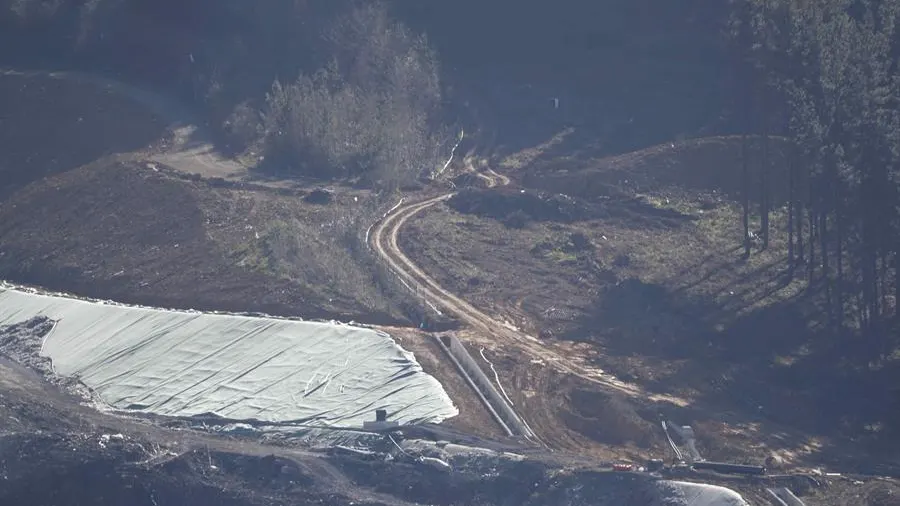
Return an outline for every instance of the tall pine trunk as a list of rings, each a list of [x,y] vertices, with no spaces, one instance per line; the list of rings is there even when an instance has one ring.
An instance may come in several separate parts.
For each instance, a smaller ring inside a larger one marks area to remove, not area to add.
[[[868,260],[870,239],[869,224],[867,219],[863,218],[863,233],[862,244],[861,273],[864,313],[866,317],[866,325],[863,330],[870,338],[874,327],[874,314],[872,310],[874,295],[871,288],[873,281],[871,278],[871,273]]]
[[[798,265],[801,265],[805,263],[804,223],[804,218],[806,210],[805,206],[802,200],[797,201],[797,208],[795,212],[796,226],[795,225],[796,241],[796,260]]]
[[[834,327],[833,295],[832,290],[832,278],[829,269],[828,232],[828,228],[827,212],[824,210],[819,213],[818,236],[820,247],[822,278],[825,287],[826,305],[828,312],[829,321],[832,327]]]
[[[835,224],[836,271],[835,278],[835,287],[836,321],[835,323],[838,328],[843,328],[844,320],[844,296],[843,289],[844,271],[843,258],[844,216],[840,205],[838,204],[836,209]],[[838,196],[834,195],[835,202],[838,202]]]
[[[878,305],[877,286],[877,259],[875,229],[877,228],[871,219],[864,218],[865,222],[864,225],[863,264],[863,279],[866,309],[869,321],[868,331],[870,338],[874,339],[878,338],[880,318],[880,313]]]
[[[883,244],[879,244],[878,264],[880,269],[877,282],[879,309],[881,315],[886,319],[888,315],[887,312],[889,306],[887,288],[889,282],[888,271],[888,261],[886,249]]]
[[[894,292],[894,314],[895,324],[900,328],[900,237],[894,247]]]
[[[804,228],[804,219],[807,206],[807,198],[803,193],[803,178],[808,176],[806,173],[806,163],[804,158],[801,168],[801,159],[795,159],[795,173],[797,176],[795,183],[796,208],[795,212],[796,224],[795,230],[796,234],[797,250],[796,249],[798,263],[802,265],[805,261]]]
[[[760,199],[759,203],[761,231],[763,245],[763,249],[767,249],[769,245],[769,225],[770,209],[769,198],[770,200],[768,179],[769,175],[769,137],[767,123],[765,117],[762,118],[763,130],[760,175]]]
[[[795,267],[794,230],[795,184],[795,162],[793,142],[788,147],[788,212],[787,222],[788,242],[788,266],[791,277],[793,277]]]
[[[741,152],[742,174],[742,209],[744,257],[749,258],[751,253],[751,247],[749,223],[749,179],[747,135],[743,134],[741,138]]]
[[[808,183],[809,207],[807,208],[808,224],[809,234],[808,232],[809,244],[808,248],[809,254],[808,264],[807,266],[809,283],[812,284],[815,278],[816,258],[816,241],[818,237],[817,217],[818,209],[820,206],[816,195],[814,181],[811,173],[808,178]]]

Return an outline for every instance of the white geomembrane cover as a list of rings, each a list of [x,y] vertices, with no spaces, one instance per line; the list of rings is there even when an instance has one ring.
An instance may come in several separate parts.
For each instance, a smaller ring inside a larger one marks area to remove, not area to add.
[[[402,423],[437,423],[459,413],[438,381],[424,372],[411,353],[400,348],[389,335],[379,331],[339,324],[232,315],[173,311],[108,304],[0,288],[0,326],[12,325],[41,315],[58,322],[44,340],[41,355],[51,358],[56,374],[79,379],[115,410],[133,410],[171,416],[191,416],[212,413],[233,420],[252,420],[338,427],[361,427],[364,420],[373,420],[375,409],[386,408],[390,420]]]
[[[749,506],[745,499],[738,493],[730,489],[720,486],[698,483],[663,480],[657,483],[662,493],[665,505],[680,506]]]

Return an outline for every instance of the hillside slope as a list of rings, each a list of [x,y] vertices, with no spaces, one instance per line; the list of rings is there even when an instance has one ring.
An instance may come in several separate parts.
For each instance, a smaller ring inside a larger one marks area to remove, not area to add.
[[[396,323],[404,319],[349,250],[346,241],[360,232],[357,217],[371,215],[373,203],[366,192],[346,192],[329,205],[308,204],[302,198],[306,191],[271,191],[178,175],[151,161],[150,153],[168,137],[163,120],[124,97],[95,86],[56,79],[8,75],[0,76],[0,144],[6,147],[0,154],[3,183],[0,204],[0,277],[94,297],[169,307],[267,312],[311,318],[357,319],[375,323]]]
[[[846,351],[846,337],[829,334],[817,287],[799,270],[791,277],[787,269],[784,196],[773,193],[772,236],[768,250],[755,239],[751,258],[743,258],[739,196],[741,176],[740,138],[721,137],[670,143],[614,157],[597,157],[558,148],[534,156],[519,170],[508,168],[513,188],[466,189],[411,221],[399,236],[402,250],[445,289],[485,312],[540,339],[542,345],[563,354],[576,354],[591,364],[654,393],[686,398],[685,409],[640,399],[622,403],[585,385],[570,384],[553,392],[569,428],[598,442],[651,447],[658,413],[693,424],[699,436],[701,453],[709,459],[761,460],[773,450],[797,465],[833,465],[851,469],[896,468],[894,433],[882,425],[894,415],[897,403],[891,388],[900,363],[894,358],[874,367],[835,366]],[[515,350],[494,350],[502,373],[524,387],[535,383],[533,365]],[[784,161],[777,138],[770,144],[774,174],[784,175]],[[524,393],[515,402],[526,406],[539,401]],[[758,230],[759,217],[751,216],[751,233]]]

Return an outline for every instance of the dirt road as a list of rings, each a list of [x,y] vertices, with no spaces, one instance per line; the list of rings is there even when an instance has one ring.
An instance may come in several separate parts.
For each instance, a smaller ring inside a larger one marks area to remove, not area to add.
[[[585,363],[584,358],[556,349],[521,331],[509,323],[501,321],[477,308],[445,289],[407,256],[398,245],[398,237],[405,223],[429,209],[453,197],[456,193],[449,193],[421,201],[399,205],[374,227],[370,236],[371,246],[390,268],[431,307],[454,316],[472,329],[471,335],[478,345],[490,350],[504,349],[506,353],[525,356],[534,368],[545,368],[572,375],[596,385],[631,396],[683,405],[688,403],[681,399],[647,393],[636,386],[619,380],[600,369]],[[489,169],[477,175],[486,180],[490,187],[510,184],[509,178]],[[529,413],[519,413],[528,423]],[[498,382],[498,388],[504,391],[504,386]],[[538,426],[550,424],[537,423]]]

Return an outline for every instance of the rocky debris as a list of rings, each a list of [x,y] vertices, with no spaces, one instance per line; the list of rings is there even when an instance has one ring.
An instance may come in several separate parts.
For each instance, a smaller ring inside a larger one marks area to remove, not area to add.
[[[88,504],[100,506],[126,504],[142,506],[159,506],[165,504],[216,504],[232,506],[264,506],[295,503],[331,505],[352,503],[353,498],[340,494],[329,484],[303,474],[295,463],[269,456],[258,457],[218,452],[186,451],[162,447],[151,442],[114,434],[44,433],[0,436],[0,504],[34,505],[53,504],[58,506]]]
[[[567,471],[545,461],[458,445],[432,442],[404,441],[399,444],[403,451],[397,451],[388,459],[345,459],[335,464],[355,482],[394,495],[411,502],[442,505],[470,504],[475,505],[514,504],[526,506],[557,504],[562,506],[644,504],[650,505],[654,503],[633,503],[631,498],[647,487],[651,487],[655,479],[647,474],[591,471]]]
[[[775,453],[774,453],[765,458],[765,465],[767,469],[772,470],[784,470],[786,465],[785,460],[783,457]]]
[[[31,369],[48,375],[53,371],[50,359],[39,355],[43,338],[53,329],[55,322],[45,317],[36,317],[23,322],[12,325],[0,327],[0,354],[10,358],[14,361]]]

